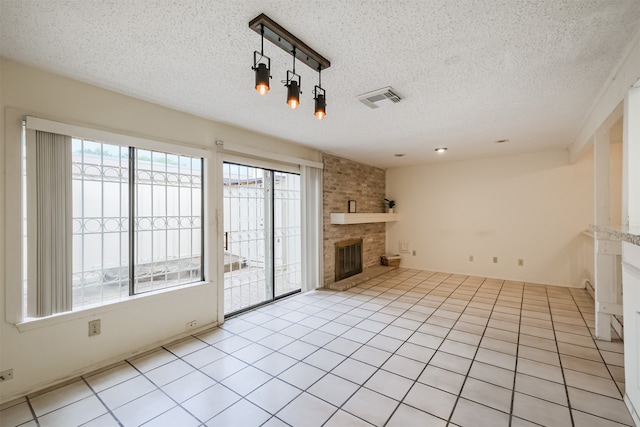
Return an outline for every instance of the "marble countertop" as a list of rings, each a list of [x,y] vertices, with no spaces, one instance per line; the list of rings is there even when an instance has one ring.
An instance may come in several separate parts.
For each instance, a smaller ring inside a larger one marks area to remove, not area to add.
[[[607,234],[613,238],[619,239],[636,245],[640,246],[640,227],[612,226],[603,226],[591,225],[591,229],[595,232]]]

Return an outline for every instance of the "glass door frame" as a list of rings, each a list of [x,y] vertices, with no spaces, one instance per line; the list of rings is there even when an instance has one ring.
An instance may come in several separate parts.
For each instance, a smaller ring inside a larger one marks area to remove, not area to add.
[[[299,172],[279,169],[276,165],[271,166],[257,165],[248,158],[245,162],[233,155],[233,159],[222,158],[221,167],[221,202],[223,219],[220,223],[222,239],[222,262],[221,269],[222,285],[221,297],[222,301],[220,305],[224,319],[234,316],[296,293],[301,292],[302,284],[300,280],[300,288],[278,294],[276,288],[276,219],[276,210],[275,206],[276,196],[275,182],[277,173],[281,173],[300,176]],[[225,301],[226,279],[224,256],[229,246],[228,241],[228,233],[225,229],[224,215],[226,211],[225,181],[226,165],[235,165],[241,167],[246,167],[264,171],[264,204],[263,211],[264,219],[263,224],[264,236],[264,267],[266,298],[254,304],[226,313]],[[301,221],[301,200],[298,199],[298,220]],[[302,251],[302,236],[300,235],[298,241],[300,252]]]

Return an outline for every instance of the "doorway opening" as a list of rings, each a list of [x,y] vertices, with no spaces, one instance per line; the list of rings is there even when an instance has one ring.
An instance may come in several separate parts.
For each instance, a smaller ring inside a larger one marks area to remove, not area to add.
[[[301,219],[300,174],[225,162],[223,166],[224,238],[224,313],[227,317],[300,291],[302,278]]]

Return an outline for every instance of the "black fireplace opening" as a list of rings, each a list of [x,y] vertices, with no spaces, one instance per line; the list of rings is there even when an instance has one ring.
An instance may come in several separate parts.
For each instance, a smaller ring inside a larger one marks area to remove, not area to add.
[[[363,271],[362,262],[362,253],[363,239],[353,239],[351,240],[343,241],[335,244],[335,280],[336,282],[360,273]]]

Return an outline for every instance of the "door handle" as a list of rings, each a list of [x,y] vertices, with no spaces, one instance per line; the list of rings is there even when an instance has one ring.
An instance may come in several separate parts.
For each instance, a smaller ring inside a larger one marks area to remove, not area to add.
[[[224,250],[228,250],[228,232],[225,232],[224,235]]]

